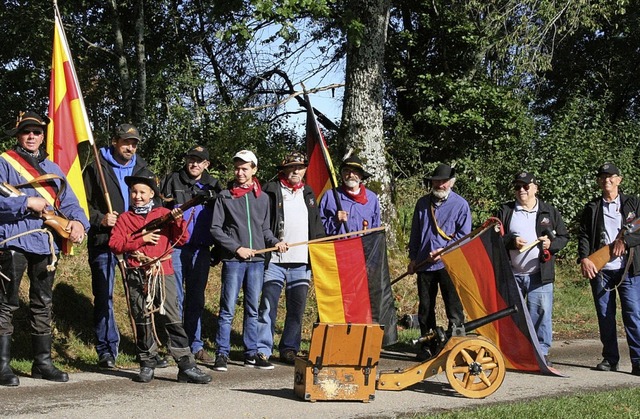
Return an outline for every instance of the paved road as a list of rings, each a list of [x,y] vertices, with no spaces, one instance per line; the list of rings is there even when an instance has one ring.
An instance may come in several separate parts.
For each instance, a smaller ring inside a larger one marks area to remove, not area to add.
[[[237,418],[298,418],[307,416],[329,418],[376,417],[395,417],[400,414],[477,406],[490,403],[518,400],[606,388],[640,386],[640,377],[631,375],[626,343],[620,342],[624,349],[620,372],[601,372],[591,369],[600,359],[600,344],[595,339],[554,342],[552,358],[558,370],[565,374],[565,378],[520,373],[508,371],[504,383],[493,395],[481,400],[467,399],[452,390],[444,374],[440,374],[410,388],[400,392],[377,391],[375,400],[369,403],[337,401],[311,403],[300,400],[293,393],[293,367],[279,364],[271,371],[262,371],[246,368],[232,361],[228,373],[213,372],[213,382],[208,385],[179,384],[175,380],[177,369],[173,367],[157,371],[157,378],[150,384],[141,384],[130,381],[136,370],[121,369],[103,373],[76,373],[71,375],[69,383],[51,383],[20,376],[21,384],[18,388],[0,387],[0,417],[23,417],[46,416],[61,418],[135,418],[146,417]],[[384,355],[379,366],[384,370],[413,365],[413,361],[401,361],[394,356]]]

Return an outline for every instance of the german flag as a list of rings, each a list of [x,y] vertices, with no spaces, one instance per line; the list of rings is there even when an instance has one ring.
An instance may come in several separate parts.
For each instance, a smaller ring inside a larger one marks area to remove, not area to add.
[[[537,371],[561,375],[546,366],[528,311],[514,277],[503,242],[493,223],[482,229],[476,236],[444,253],[442,259],[456,287],[467,316],[471,320],[480,318],[516,304],[518,312],[508,317],[503,318],[481,327],[475,332],[492,340],[501,351],[509,368],[525,371]]]
[[[320,322],[325,323],[358,323],[365,324],[378,323],[384,326],[383,347],[397,342],[397,321],[390,281],[386,248],[386,237],[384,231],[378,231],[353,238],[309,244],[309,248]]]

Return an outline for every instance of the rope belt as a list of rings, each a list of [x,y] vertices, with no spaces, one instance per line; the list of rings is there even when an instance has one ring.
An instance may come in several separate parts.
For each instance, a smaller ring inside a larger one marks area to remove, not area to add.
[[[55,253],[54,237],[50,230],[44,228],[40,229],[35,229],[24,232],[18,234],[8,238],[0,242],[0,246],[1,246],[10,241],[29,234],[42,233],[46,233],[48,236],[50,255],[51,253],[51,263],[46,266],[47,271],[51,272],[55,271],[56,267],[55,267],[57,260]]]
[[[159,258],[152,258],[137,251],[128,255],[142,264],[137,267],[128,267],[128,269],[140,269],[144,270],[145,280],[143,288],[145,294],[145,309],[147,314],[154,313],[154,297],[159,291],[160,300],[160,304],[157,310],[162,315],[167,314],[164,305],[166,298],[164,270],[162,266],[162,262],[170,259],[172,255],[166,254]]]

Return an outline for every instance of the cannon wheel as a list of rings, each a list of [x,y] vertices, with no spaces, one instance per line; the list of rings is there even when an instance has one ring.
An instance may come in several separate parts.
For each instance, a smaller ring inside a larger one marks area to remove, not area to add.
[[[506,368],[503,356],[497,347],[488,340],[477,338],[469,338],[462,341],[453,347],[447,357],[445,369],[448,381],[457,392],[469,398],[484,398],[494,393],[501,385],[504,380]]]

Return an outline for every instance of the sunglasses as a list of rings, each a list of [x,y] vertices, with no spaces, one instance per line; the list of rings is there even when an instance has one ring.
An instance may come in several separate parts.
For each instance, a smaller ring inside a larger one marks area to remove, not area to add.
[[[26,135],[31,134],[38,136],[43,134],[43,130],[33,129],[23,129],[25,130],[21,130],[21,133]]]
[[[530,188],[530,184],[525,184],[519,183],[513,185],[513,189],[516,191],[518,191],[522,188],[526,191],[528,191]]]

